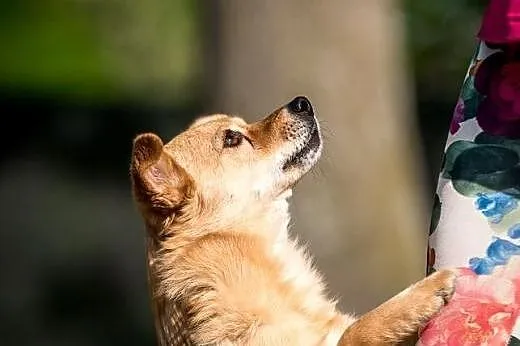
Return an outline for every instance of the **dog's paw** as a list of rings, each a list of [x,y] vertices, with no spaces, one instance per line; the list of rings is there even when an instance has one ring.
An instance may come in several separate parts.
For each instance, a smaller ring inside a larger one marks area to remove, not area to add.
[[[434,273],[430,276],[425,279],[427,280],[429,279],[435,282],[433,284],[437,286],[436,295],[442,298],[445,305],[449,301],[454,294],[455,288],[455,283],[458,276],[458,271],[454,270],[444,269],[445,270],[438,271]]]
[[[339,345],[397,345],[404,341],[406,342],[417,336],[419,330],[425,326],[442,308],[453,296],[455,289],[455,283],[458,276],[458,270],[440,270],[409,287],[381,305],[363,316],[345,331]]]
[[[416,311],[421,315],[421,320],[426,322],[442,309],[443,306],[446,305],[453,295],[455,290],[455,283],[458,276],[458,270],[443,269],[432,274],[416,284],[412,287],[410,292],[413,296],[413,300],[418,303]]]
[[[355,323],[344,332],[340,345],[369,345],[397,345],[404,341],[411,341],[426,324],[441,310],[454,294],[456,280],[458,276],[458,270],[440,270],[409,287],[375,309],[364,315]]]

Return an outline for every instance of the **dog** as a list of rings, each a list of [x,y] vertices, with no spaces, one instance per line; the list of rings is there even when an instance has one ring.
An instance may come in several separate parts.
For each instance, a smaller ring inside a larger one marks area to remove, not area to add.
[[[288,235],[289,216],[288,201],[294,186],[319,160],[323,143],[319,125],[310,100],[300,95],[262,120],[249,124],[239,117],[217,114],[198,119],[186,130],[164,145],[159,136],[149,133],[138,135],[134,140],[130,171],[134,199],[153,243],[153,251],[149,252],[154,299],[164,306],[181,301],[184,308],[185,332],[195,345],[394,345],[414,336],[446,303],[453,293],[457,273],[453,270],[439,271],[416,283],[360,318],[337,311],[336,302],[326,297],[322,278],[312,264],[307,251]],[[170,323],[173,317],[162,315],[163,323]],[[163,338],[161,344],[174,343]],[[163,315],[172,310],[163,309]]]

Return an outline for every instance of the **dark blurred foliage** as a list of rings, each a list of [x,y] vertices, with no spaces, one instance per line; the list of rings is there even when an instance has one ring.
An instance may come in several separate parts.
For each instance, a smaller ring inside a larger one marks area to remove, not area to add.
[[[415,88],[416,111],[425,153],[429,181],[433,184],[438,173],[444,142],[456,99],[472,54],[476,46],[476,35],[479,29],[480,19],[488,0],[463,0],[459,1],[443,0],[430,1],[424,0],[403,0],[406,21],[409,64]]]
[[[204,88],[204,34],[203,2],[184,0],[170,1],[34,0],[0,1],[0,109],[3,121],[0,143],[0,207],[2,224],[0,232],[2,283],[0,287],[0,345],[151,345],[154,341],[152,321],[148,303],[142,230],[131,201],[127,171],[132,139],[136,133],[152,130],[169,138],[205,108],[209,91]],[[418,120],[431,182],[435,177],[452,109],[475,42],[474,38],[485,1],[405,0],[403,5],[408,32],[408,60],[415,87]]]

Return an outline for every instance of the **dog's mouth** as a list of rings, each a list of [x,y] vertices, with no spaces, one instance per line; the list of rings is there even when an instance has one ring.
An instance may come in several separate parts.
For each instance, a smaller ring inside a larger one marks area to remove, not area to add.
[[[315,123],[310,135],[304,145],[298,150],[293,153],[284,163],[282,167],[283,170],[286,171],[292,168],[296,168],[300,167],[305,168],[313,165],[317,161],[321,147],[321,139],[319,127]]]

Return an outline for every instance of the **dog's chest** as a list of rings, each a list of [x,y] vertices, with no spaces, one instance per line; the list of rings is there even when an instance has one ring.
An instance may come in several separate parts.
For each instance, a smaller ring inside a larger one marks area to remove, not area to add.
[[[312,262],[310,256],[303,247],[299,246],[296,241],[289,238],[286,235],[285,239],[279,239],[279,241],[274,247],[274,251],[275,255],[281,264],[281,277],[283,281],[291,286],[299,295],[303,295],[304,299],[302,299],[303,304],[308,308],[312,310],[319,307],[328,306],[332,304],[327,298],[324,293],[324,286],[320,274],[312,266]]]

